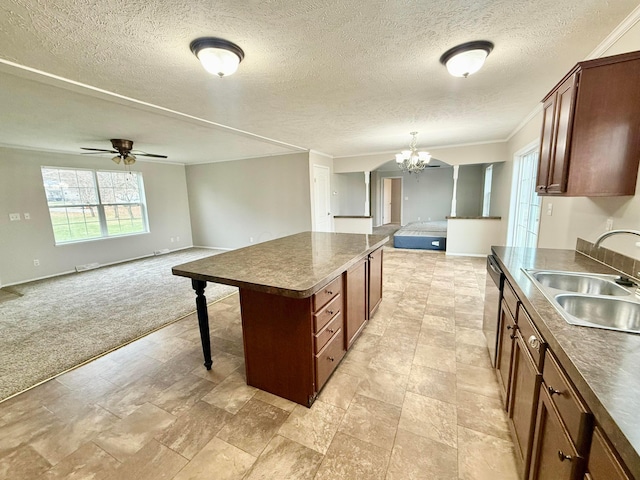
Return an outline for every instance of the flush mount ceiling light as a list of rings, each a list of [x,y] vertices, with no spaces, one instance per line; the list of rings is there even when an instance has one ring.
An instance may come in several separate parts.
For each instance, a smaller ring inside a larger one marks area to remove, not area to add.
[[[417,136],[418,132],[411,132],[412,137],[409,150],[405,150],[395,155],[398,166],[403,172],[411,173],[419,173],[427,167],[431,159],[431,155],[427,152],[417,152]]]
[[[203,66],[208,72],[221,77],[233,74],[237,70],[239,63],[244,59],[244,52],[238,45],[223,39],[212,37],[202,37],[192,41],[190,45],[191,50],[201,62]]]
[[[494,43],[487,41],[473,41],[456,46],[448,50],[441,56],[440,61],[447,69],[452,76],[461,77],[466,77],[478,71],[483,65],[487,57],[494,47]]]

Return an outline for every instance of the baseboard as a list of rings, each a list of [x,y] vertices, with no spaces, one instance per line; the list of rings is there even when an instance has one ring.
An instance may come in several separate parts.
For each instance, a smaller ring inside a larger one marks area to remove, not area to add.
[[[194,245],[193,248],[198,248],[214,250],[218,250],[229,251],[236,250],[237,248],[215,247]]]
[[[40,277],[38,277],[22,281],[2,285],[3,288],[6,287],[19,285],[36,281],[48,279],[56,277],[70,274],[83,273],[83,271],[87,271],[95,269],[119,264],[146,258],[154,257],[156,255],[153,253],[144,255],[107,263],[101,264],[97,267],[86,270],[80,271],[72,270]],[[212,248],[210,247],[195,247],[193,245],[179,248],[168,251],[171,253],[192,248]]]
[[[446,256],[450,256],[469,257],[476,257],[480,258],[489,256],[487,255],[489,254],[483,254],[463,253],[454,253],[446,252]]]

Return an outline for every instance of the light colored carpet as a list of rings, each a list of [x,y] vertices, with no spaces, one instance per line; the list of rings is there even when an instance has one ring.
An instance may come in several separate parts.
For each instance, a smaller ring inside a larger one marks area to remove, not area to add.
[[[5,295],[0,303],[0,400],[12,395],[167,324],[195,310],[195,296],[190,279],[172,275],[170,267],[222,252],[220,251],[194,248],[168,254],[10,287],[10,296]],[[238,290],[234,287],[209,283],[205,292],[209,304]]]

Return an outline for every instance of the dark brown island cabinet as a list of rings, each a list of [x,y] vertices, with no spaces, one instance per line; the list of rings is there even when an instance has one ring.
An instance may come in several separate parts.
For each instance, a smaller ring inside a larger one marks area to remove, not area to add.
[[[640,52],[633,52],[578,63],[543,100],[543,119],[536,192],[543,195],[588,196],[615,196],[634,195],[640,157],[640,92]]]
[[[509,281],[505,279],[500,310],[496,372],[515,448],[517,465],[522,480],[630,480],[615,451],[599,428],[594,426],[593,416],[554,354],[550,349]]]
[[[382,299],[382,245],[389,239],[381,236],[307,232],[218,255],[172,268],[175,275],[188,276],[196,281],[204,280],[239,286],[243,338],[247,384],[306,406],[310,407],[334,370],[362,331]],[[206,367],[210,368],[211,360],[203,343]],[[201,322],[201,335],[208,339],[208,325],[205,333]],[[289,262],[289,275],[283,261]]]

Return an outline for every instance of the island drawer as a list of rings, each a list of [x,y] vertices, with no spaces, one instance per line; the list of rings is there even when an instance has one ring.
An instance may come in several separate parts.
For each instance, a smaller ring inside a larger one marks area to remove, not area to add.
[[[520,303],[517,320],[518,328],[521,337],[530,353],[539,373],[542,371],[544,356],[547,344],[533,323],[530,317],[522,305]]]
[[[563,423],[572,440],[576,446],[580,454],[585,454],[586,446],[589,436],[592,423],[592,416],[584,403],[575,390],[570,382],[561,369],[557,361],[551,352],[547,350],[543,373],[543,386],[547,391],[552,401],[559,413]]]
[[[320,390],[340,361],[345,354],[343,329],[341,327],[334,335],[324,348],[316,355],[316,391],[320,391]]]
[[[315,313],[326,304],[331,299],[342,291],[342,277],[341,275],[329,283],[319,291],[313,295],[313,307]]]
[[[518,320],[516,314],[517,312],[518,298],[512,288],[508,281],[505,279],[503,290],[503,299],[507,306],[514,319]]]
[[[338,294],[328,303],[319,311],[313,315],[314,323],[314,333],[320,332],[323,328],[335,315],[341,311],[342,303],[342,296]]]
[[[322,349],[332,337],[342,326],[342,316],[339,311],[325,326],[320,332],[315,335],[315,349],[314,353],[318,353]]]

